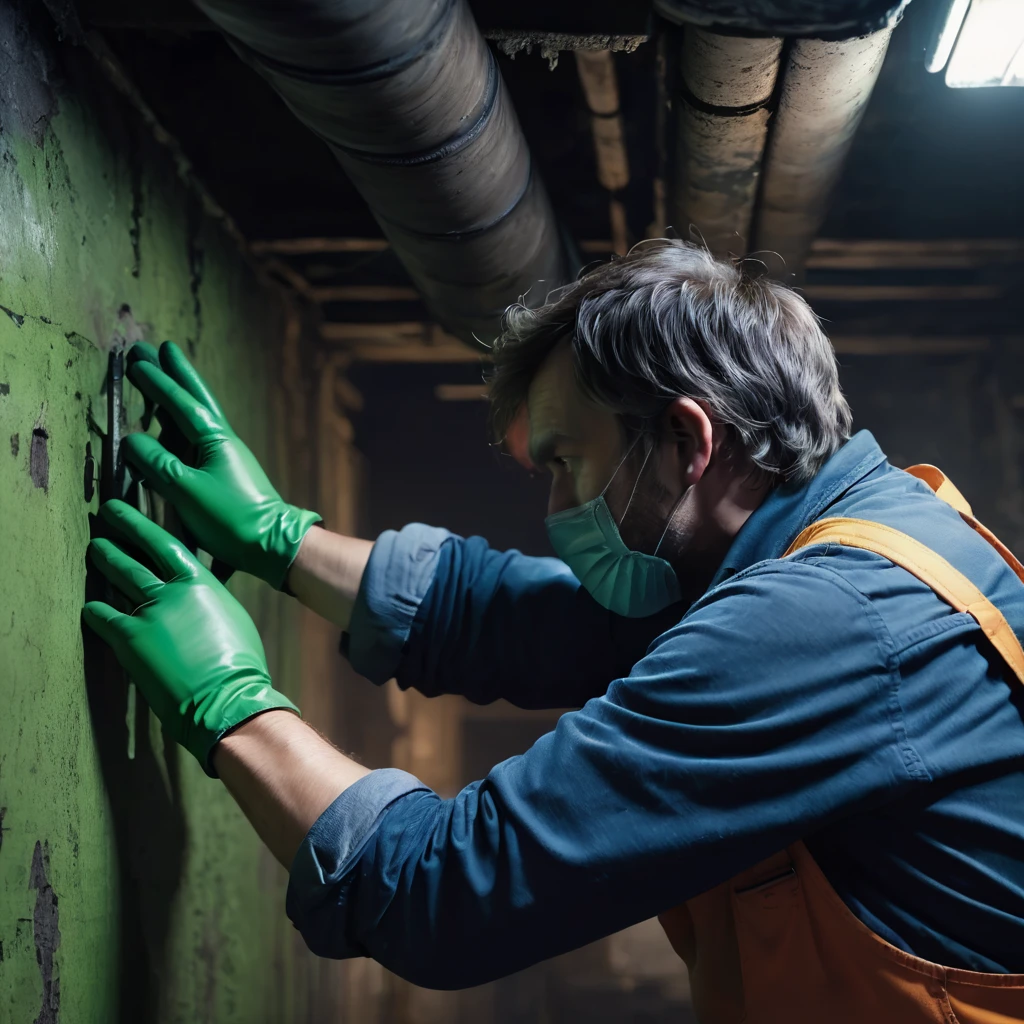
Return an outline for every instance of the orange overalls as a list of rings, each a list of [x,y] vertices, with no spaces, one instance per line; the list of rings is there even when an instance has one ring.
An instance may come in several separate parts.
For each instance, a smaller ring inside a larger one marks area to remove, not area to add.
[[[673,947],[688,965],[694,1009],[701,1024],[976,1024],[1004,1024],[1024,1020],[1024,974],[990,974],[943,967],[901,951],[868,929],[842,902],[802,842],[798,842],[726,882],[659,916]],[[861,520],[834,517],[812,524],[798,536],[785,555],[814,544],[837,543],[872,550],[909,571],[960,612],[972,614],[1018,680],[1024,685],[1024,650],[1001,612],[959,571],[918,541],[886,526]],[[967,523],[993,545],[1024,583],[1024,566],[980,523],[956,488],[934,466],[916,466],[907,471],[926,482],[940,498],[952,505]]]

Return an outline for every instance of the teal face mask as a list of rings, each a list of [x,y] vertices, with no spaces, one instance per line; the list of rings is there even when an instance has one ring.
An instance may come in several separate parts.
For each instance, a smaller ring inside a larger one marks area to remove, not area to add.
[[[653,556],[631,550],[624,543],[602,492],[599,496],[582,505],[548,516],[545,521],[549,538],[557,556],[565,562],[582,585],[600,605],[617,614],[627,617],[645,617],[656,613],[681,599],[679,581],[670,563],[656,555],[661,539]]]

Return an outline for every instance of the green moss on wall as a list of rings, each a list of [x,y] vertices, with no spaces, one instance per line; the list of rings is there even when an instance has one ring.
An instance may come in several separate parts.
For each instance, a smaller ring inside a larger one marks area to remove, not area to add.
[[[54,42],[46,16],[29,18],[0,0],[0,28],[8,45],[0,63],[0,334],[0,838],[0,1022],[283,1021],[306,1017],[311,967],[283,913],[284,873],[272,862],[221,785],[208,779],[184,752],[164,748],[159,728],[141,702],[132,717],[127,682],[98,645],[84,645],[79,618],[86,587],[85,549],[99,494],[89,492],[87,476],[97,465],[102,442],[91,421],[105,425],[104,377],[110,346],[136,340],[175,338],[191,353],[238,429],[272,471],[281,465],[283,423],[275,412],[284,311],[279,297],[263,288],[221,227],[209,219],[136,114],[101,81],[87,52]],[[297,684],[293,610],[287,599],[248,579],[231,583],[260,626],[278,685]],[[126,388],[131,419],[141,412],[141,401]]]

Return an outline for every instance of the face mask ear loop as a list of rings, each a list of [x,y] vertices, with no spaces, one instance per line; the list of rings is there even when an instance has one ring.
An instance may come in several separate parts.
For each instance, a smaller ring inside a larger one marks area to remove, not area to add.
[[[683,500],[689,492],[690,487],[687,487],[677,500],[667,518],[665,526],[654,551],[652,557],[656,557],[665,538],[672,522],[679,507]]]
[[[619,471],[641,438],[638,436],[629,447],[610,477],[604,489],[600,492],[599,497],[603,497],[607,491]]]
[[[653,451],[653,446],[649,449],[636,479],[625,509],[618,525],[620,528],[624,521],[629,510],[647,464]],[[640,439],[639,437],[634,443],[634,447]]]

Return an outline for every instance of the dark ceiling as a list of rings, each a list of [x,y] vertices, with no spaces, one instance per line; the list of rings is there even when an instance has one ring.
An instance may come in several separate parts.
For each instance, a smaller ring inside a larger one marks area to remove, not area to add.
[[[135,6],[119,0],[89,0],[80,6],[83,20],[102,31],[161,120],[178,139],[212,194],[232,215],[250,240],[314,237],[379,239],[382,235],[366,205],[324,147],[296,121],[271,89],[238,59],[202,16],[177,0]],[[934,0],[914,0],[895,32],[886,62],[820,236],[841,239],[975,239],[1024,237],[1024,89],[951,89],[923,68],[923,51],[935,9]],[[554,69],[536,50],[511,57],[496,51],[534,157],[544,176],[558,216],[577,240],[609,238],[608,198],[597,182],[589,118],[571,52],[563,52]],[[892,329],[892,318],[899,313],[901,331],[1007,330],[1020,323],[1020,265],[997,261],[991,266],[885,272],[885,283],[990,286],[1004,292],[1007,302],[915,303],[912,311],[883,302],[846,304],[826,298],[815,307],[850,333]],[[626,199],[630,235],[642,239],[654,215],[656,73],[654,42],[615,55],[631,173]],[[650,5],[635,3],[507,3],[479,0],[471,5],[486,35],[525,31],[638,35],[651,30]],[[289,257],[292,266],[314,285],[408,285],[408,277],[389,250],[377,252],[327,253]],[[412,300],[394,304],[350,302],[325,306],[326,319],[412,321],[426,317],[422,304]],[[812,270],[807,283],[853,282],[867,285],[884,279],[866,269]]]

